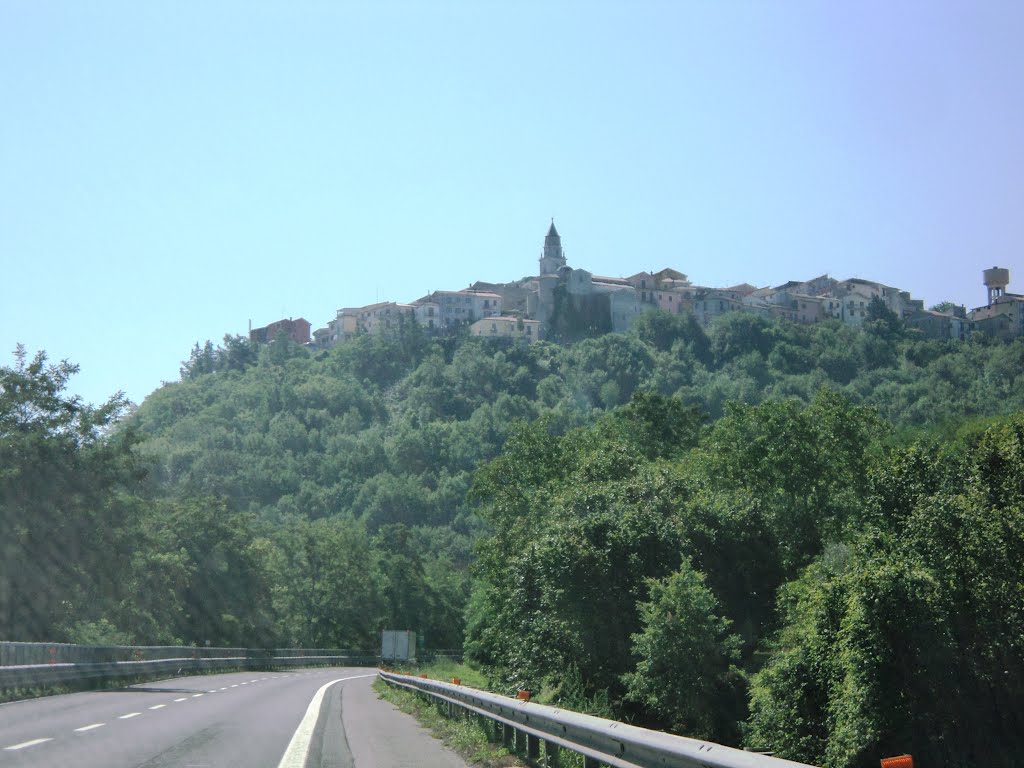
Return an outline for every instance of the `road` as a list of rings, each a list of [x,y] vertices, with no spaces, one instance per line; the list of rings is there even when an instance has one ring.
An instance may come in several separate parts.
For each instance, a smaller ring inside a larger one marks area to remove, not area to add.
[[[281,672],[242,672],[179,678],[115,690],[69,694],[0,705],[0,766],[43,768],[72,765],[78,768],[448,768],[465,768],[465,763],[435,740],[410,717],[377,698],[371,686],[376,671],[366,668],[330,668]]]

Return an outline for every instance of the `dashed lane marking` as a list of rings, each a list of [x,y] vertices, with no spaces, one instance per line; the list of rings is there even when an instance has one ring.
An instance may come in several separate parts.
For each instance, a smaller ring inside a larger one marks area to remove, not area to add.
[[[149,707],[150,710],[158,710],[167,706],[166,704],[160,704]]]
[[[97,728],[103,727],[106,723],[96,723],[74,729],[74,732],[81,733],[96,729]]]
[[[41,744],[52,740],[51,736],[46,738],[40,738],[32,740],[9,746],[4,748],[5,751],[15,751]]]
[[[197,694],[193,694],[191,698],[196,698],[201,697],[205,694],[201,693],[195,693]]]
[[[134,713],[129,713],[121,716],[120,715],[118,719],[128,719],[133,718],[142,714],[141,712],[132,712]]]
[[[180,702],[187,701],[187,697],[181,697],[183,698],[178,698],[174,700],[175,703]]]

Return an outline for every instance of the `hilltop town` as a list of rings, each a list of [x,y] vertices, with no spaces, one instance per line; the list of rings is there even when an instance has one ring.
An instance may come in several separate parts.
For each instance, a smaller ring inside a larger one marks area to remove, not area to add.
[[[723,314],[743,312],[808,324],[831,320],[858,327],[871,318],[889,314],[927,338],[942,340],[965,340],[976,334],[1005,339],[1024,336],[1024,296],[1007,292],[1009,270],[995,266],[982,272],[987,294],[987,304],[969,311],[962,305],[927,309],[906,290],[861,278],[837,280],[826,274],[806,281],[790,281],[775,287],[758,287],[745,283],[721,289],[694,285],[685,274],[670,268],[623,277],[601,276],[569,266],[553,219],[544,239],[537,275],[506,283],[477,282],[459,291],[434,291],[409,303],[387,302],[339,309],[326,325],[311,332],[312,324],[303,318],[284,319],[250,331],[250,340],[266,344],[282,332],[298,343],[326,350],[359,334],[392,333],[405,323],[416,323],[426,334],[439,335],[468,327],[469,335],[509,339],[528,344],[541,339],[564,340],[603,333],[628,331],[634,321],[644,313],[655,309],[674,314],[690,314],[704,327]]]

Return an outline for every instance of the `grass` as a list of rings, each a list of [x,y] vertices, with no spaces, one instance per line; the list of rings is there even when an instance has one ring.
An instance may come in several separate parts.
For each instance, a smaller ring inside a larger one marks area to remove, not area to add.
[[[71,692],[70,688],[53,686],[55,687],[37,687],[0,689],[0,703],[5,703],[67,693]]]
[[[415,718],[470,764],[484,768],[506,768],[512,766],[526,766],[517,757],[502,746],[490,741],[487,729],[477,717],[460,718],[448,718],[438,706],[422,699],[414,693],[398,688],[391,687],[378,678],[373,685],[379,696]],[[426,665],[414,673],[419,674],[424,672],[434,678],[449,679],[453,677],[461,677],[464,684],[469,684],[466,677],[455,673],[444,678],[439,675],[432,675],[427,669],[437,670],[436,665]],[[465,666],[447,662],[442,668],[446,674],[453,669],[459,670]],[[403,670],[408,673],[413,674],[412,670]],[[469,674],[479,674],[471,670]]]
[[[408,691],[389,686],[378,680],[373,684],[379,695],[415,717],[470,763],[482,766],[524,766],[529,765],[499,745],[489,742],[487,732],[476,720],[448,719],[440,709]],[[590,695],[584,693],[583,683],[579,670],[572,666],[567,672],[563,681],[555,687],[545,681],[531,699],[537,703],[613,719],[614,715],[606,692]],[[462,685],[487,691],[496,692],[486,674],[470,666],[445,658],[440,658],[429,663],[417,664],[406,663],[394,669],[398,673],[413,675],[426,674],[429,679],[449,682],[458,677]],[[559,761],[561,768],[583,768],[584,760],[582,755],[566,749],[561,751]]]

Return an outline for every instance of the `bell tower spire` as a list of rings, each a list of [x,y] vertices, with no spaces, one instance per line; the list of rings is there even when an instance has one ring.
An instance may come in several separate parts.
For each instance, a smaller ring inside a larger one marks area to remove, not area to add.
[[[561,243],[561,239],[552,218],[550,227],[544,239],[544,246],[542,255],[540,259],[540,275],[557,274],[558,270],[567,265]]]

